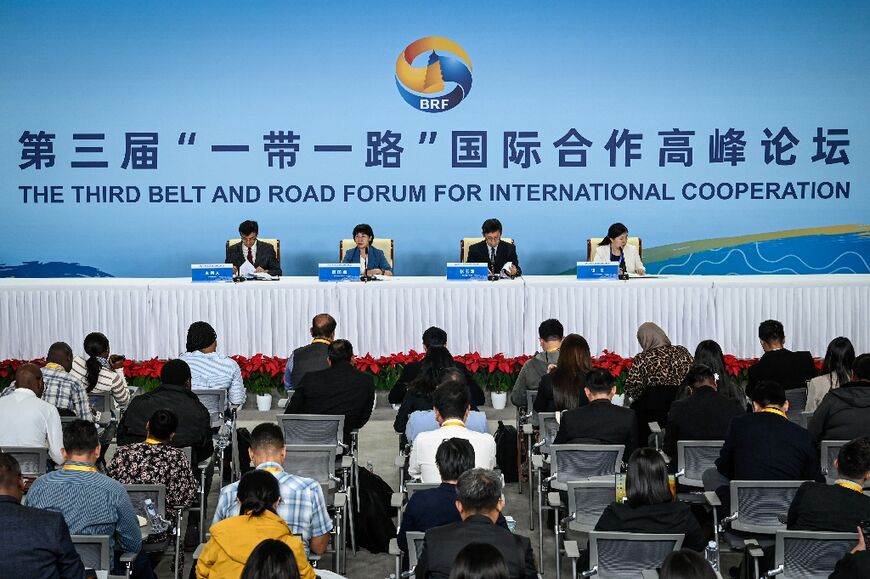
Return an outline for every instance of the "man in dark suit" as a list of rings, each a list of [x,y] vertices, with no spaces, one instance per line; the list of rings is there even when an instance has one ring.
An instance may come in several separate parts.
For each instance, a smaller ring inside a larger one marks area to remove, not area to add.
[[[458,499],[454,503],[463,521],[432,528],[426,531],[423,549],[416,568],[416,579],[447,579],[456,556],[469,543],[487,543],[497,548],[502,555],[511,579],[536,579],[537,572],[529,537],[512,534],[509,530],[495,524],[504,506],[501,476],[491,470],[475,468],[462,473],[457,482]]]
[[[696,365],[691,368],[683,382],[688,385],[690,394],[688,398],[673,403],[668,414],[663,450],[671,459],[670,467],[676,468],[677,442],[681,440],[715,440],[724,439],[729,424],[732,418],[744,414],[745,410],[738,400],[726,398],[718,393],[716,377],[711,369],[704,365]]]
[[[788,511],[787,529],[794,530],[844,532],[853,532],[861,521],[870,521],[870,497],[863,494],[863,488],[870,479],[870,438],[863,437],[852,440],[841,448],[835,461],[839,478],[834,485],[814,482],[805,482],[798,490]]]
[[[827,393],[811,418],[808,428],[813,442],[818,446],[822,440],[849,440],[862,436],[870,436],[870,354],[862,354],[855,359],[852,366],[852,380]]]
[[[256,221],[246,220],[240,224],[239,229],[241,242],[230,245],[226,251],[225,263],[232,263],[234,270],[234,274],[238,274],[238,270],[246,260],[254,266],[256,272],[266,272],[274,276],[282,276],[281,265],[276,256],[275,248],[271,244],[263,242],[257,240],[258,232],[258,225]]]
[[[811,353],[804,351],[790,351],[784,347],[785,339],[783,324],[775,320],[766,320],[760,324],[758,334],[764,353],[758,362],[748,369],[748,382],[746,390],[747,396],[751,398],[753,389],[758,382],[765,380],[775,381],[782,385],[785,390],[796,388],[806,387],[806,382],[818,375]]]
[[[499,275],[504,269],[507,275],[511,277],[521,275],[522,271],[519,265],[515,246],[511,243],[501,241],[502,225],[498,219],[492,218],[486,220],[482,226],[483,241],[474,244],[469,247],[467,262],[472,263],[487,263],[491,274]],[[506,269],[504,268],[508,263],[512,265]]]
[[[328,345],[327,360],[329,365],[327,369],[307,373],[296,388],[285,410],[285,414],[316,414],[345,415],[343,439],[348,442],[351,430],[362,428],[370,418],[374,403],[375,390],[372,376],[356,369],[352,366],[353,350],[351,342],[339,338]]]
[[[613,378],[608,371],[594,370],[589,373],[584,391],[589,400],[589,404],[565,412],[561,415],[560,426],[553,444],[573,443],[578,444],[621,444],[625,446],[624,455],[627,459],[639,444],[638,427],[635,412],[631,409],[615,405],[611,401],[616,392]]]
[[[71,541],[67,525],[62,514],[54,511],[27,507],[20,504],[24,491],[24,483],[17,460],[11,455],[0,452],[0,542],[3,552],[3,576],[38,579],[59,577],[63,579],[81,579],[84,574],[84,566]]]

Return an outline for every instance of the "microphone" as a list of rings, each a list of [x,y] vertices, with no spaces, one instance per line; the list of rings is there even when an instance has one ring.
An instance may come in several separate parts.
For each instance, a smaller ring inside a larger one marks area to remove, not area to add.
[[[371,281],[378,279],[374,276],[369,276],[367,272],[368,272],[368,251],[364,257],[363,255],[363,271],[361,272],[360,281],[366,282]]]
[[[624,247],[620,257],[619,264],[618,269],[619,267],[618,280],[628,280],[629,278],[626,268],[624,256]]]

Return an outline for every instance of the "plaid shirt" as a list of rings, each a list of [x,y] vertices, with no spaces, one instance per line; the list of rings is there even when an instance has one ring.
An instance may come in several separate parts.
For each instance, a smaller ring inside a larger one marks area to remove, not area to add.
[[[89,421],[94,420],[85,388],[78,379],[68,373],[59,366],[52,364],[48,364],[42,370],[44,382],[44,392],[41,399],[57,408],[74,412],[79,418]],[[15,389],[14,381],[0,394],[0,398],[12,393]]]
[[[328,514],[322,490],[319,484],[314,480],[290,474],[284,471],[279,463],[268,462],[258,465],[256,469],[276,469],[280,472],[272,472],[278,480],[280,489],[280,500],[276,513],[286,521],[292,533],[302,540],[307,556],[309,553],[309,543],[311,538],[323,535],[331,531],[334,526]],[[221,489],[218,503],[212,523],[215,524],[224,519],[239,515],[240,506],[237,497],[239,483],[235,482]]]

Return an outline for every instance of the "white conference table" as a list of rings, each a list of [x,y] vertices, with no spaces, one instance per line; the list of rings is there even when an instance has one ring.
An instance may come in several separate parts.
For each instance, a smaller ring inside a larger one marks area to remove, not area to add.
[[[758,357],[757,323],[770,317],[784,322],[788,346],[822,356],[829,341],[840,334],[851,338],[858,352],[870,351],[870,329],[867,324],[870,299],[870,275],[823,275],[819,276],[675,276],[582,282],[570,276],[532,276],[495,282],[454,282],[441,277],[397,277],[369,283],[320,283],[313,277],[287,277],[275,282],[247,282],[239,284],[196,284],[187,279],[0,279],[0,359],[43,357],[52,341],[67,341],[78,354],[85,334],[100,330],[109,337],[112,351],[136,359],[175,357],[183,350],[188,325],[202,319],[215,326],[221,351],[249,356],[258,353],[283,356],[309,341],[310,318],[321,312],[331,313],[338,321],[337,335],[352,341],[356,354],[384,355],[421,348],[422,330],[434,324],[448,331],[449,347],[455,355],[475,351],[485,356],[501,352],[510,357],[537,349],[537,325],[550,316],[561,320],[567,331],[584,334],[595,354],[606,349],[628,357],[637,353],[636,328],[647,320],[661,325],[673,342],[693,349],[701,339],[717,339],[725,352],[741,357]]]

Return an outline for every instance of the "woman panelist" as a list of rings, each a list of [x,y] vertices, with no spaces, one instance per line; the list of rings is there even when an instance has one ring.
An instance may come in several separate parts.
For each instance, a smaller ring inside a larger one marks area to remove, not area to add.
[[[626,273],[645,275],[645,268],[640,258],[638,250],[635,246],[627,244],[628,238],[628,228],[621,223],[614,223],[608,229],[607,234],[599,244],[593,257],[593,262],[616,262],[620,264],[620,269],[624,269]]]
[[[343,263],[360,263],[363,274],[368,276],[381,275],[393,275],[392,268],[383,251],[371,245],[374,238],[373,230],[369,224],[359,224],[353,230],[353,237],[356,247],[347,251],[344,256]]]

